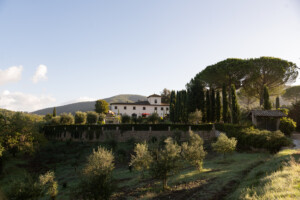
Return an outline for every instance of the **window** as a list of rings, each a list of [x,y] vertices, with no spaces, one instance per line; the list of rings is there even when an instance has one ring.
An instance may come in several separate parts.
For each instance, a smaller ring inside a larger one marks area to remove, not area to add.
[[[136,110],[136,107],[134,105],[133,110]]]
[[[143,107],[143,110],[146,110],[146,107]]]
[[[162,108],[161,106],[161,110],[164,110],[163,106]]]
[[[128,109],[126,108],[128,107],[124,106],[124,110]]]
[[[167,106],[166,110],[168,111],[169,109]]]
[[[157,99],[155,99],[155,105],[157,103]]]
[[[157,110],[157,107],[155,107],[154,110]]]
[[[117,109],[117,106],[115,106],[115,109]]]

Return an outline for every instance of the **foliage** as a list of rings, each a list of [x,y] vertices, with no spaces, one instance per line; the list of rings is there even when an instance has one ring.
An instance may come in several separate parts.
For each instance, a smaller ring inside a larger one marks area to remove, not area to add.
[[[127,124],[130,123],[131,119],[130,116],[129,116],[125,114],[123,115],[122,116],[121,120],[123,124]]]
[[[153,159],[148,147],[147,143],[137,143],[134,149],[134,151],[135,155],[131,155],[131,159],[130,164],[132,166],[137,170],[142,172],[142,178],[144,175],[144,171],[149,169]]]
[[[226,123],[230,122],[229,103],[228,105],[227,91],[226,86],[227,85],[223,84],[222,91],[222,96],[223,106],[223,110],[222,115],[224,123]]]
[[[295,104],[297,102],[299,97],[300,97],[300,85],[296,85],[298,86],[292,86],[286,89],[285,92],[282,97],[287,100],[291,100],[292,99]]]
[[[295,121],[297,125],[297,130],[300,130],[300,102],[297,102],[293,104],[288,115],[288,117],[289,117]]]
[[[60,116],[55,116],[57,117],[53,117],[51,120],[51,124],[54,125],[59,125],[60,123]]]
[[[239,123],[240,117],[240,110],[237,100],[236,92],[235,87],[232,83],[231,88],[231,93],[232,103],[231,107],[232,106],[231,110],[232,116],[232,123],[236,124]]]
[[[57,116],[56,109],[56,107],[53,108],[53,112],[52,116],[55,117]]]
[[[206,153],[203,148],[203,141],[199,135],[192,132],[192,131],[190,132],[189,133],[189,142],[186,142],[182,144],[182,152],[183,158],[190,162],[193,165],[199,170],[203,169],[202,168],[203,161],[205,157]]]
[[[207,122],[211,122],[211,101],[209,91],[207,88],[206,93],[205,103],[206,113],[205,111],[206,115],[205,118]]]
[[[171,91],[166,88],[165,87],[161,93],[161,102],[164,103],[168,103],[169,105],[170,101]]]
[[[221,102],[220,91],[217,91],[216,96],[216,121],[219,122],[220,122],[221,118],[221,108],[222,110],[221,106]]]
[[[88,161],[83,170],[83,176],[81,181],[78,186],[76,194],[75,193],[76,198],[89,199],[96,199],[94,200],[103,199],[109,199],[111,195],[114,190],[114,186],[112,181],[112,172],[114,168],[114,157],[111,151],[109,151],[104,148],[99,146],[96,152],[95,148],[92,154],[88,157]]]
[[[51,123],[51,121],[53,117],[53,115],[49,113],[45,115],[43,119],[44,120],[48,123]]]
[[[280,100],[278,96],[276,98],[276,109],[279,109],[280,107]]]
[[[100,113],[104,113],[104,114],[108,113],[109,109],[109,104],[104,100],[97,100],[95,104],[95,111],[100,114]]]
[[[112,151],[115,151],[117,149],[118,143],[115,139],[111,138],[112,139],[107,140],[105,143],[110,147]]]
[[[290,136],[291,136],[292,132],[295,131],[296,126],[296,122],[295,122],[290,118],[284,117],[280,119],[280,121],[279,130],[285,134],[285,135]]]
[[[87,114],[87,123],[90,124],[96,124],[98,120],[98,113],[97,113],[93,111],[88,111]]]
[[[49,170],[46,174],[42,175],[39,176],[39,183],[43,189],[43,193],[51,197],[51,199],[55,199],[58,193],[58,185],[56,181],[53,179],[55,179],[55,175],[54,172],[50,171]]]
[[[212,88],[210,91],[211,108],[210,111],[211,109],[211,122],[215,122],[216,120],[216,101],[215,94],[215,90]]]
[[[188,118],[187,97],[187,92],[184,90],[180,90],[182,91],[177,91],[176,98],[174,114],[174,122],[179,123],[187,123]]]
[[[235,151],[237,142],[238,141],[234,138],[228,138],[225,133],[221,133],[218,137],[217,141],[216,142],[212,144],[213,150],[224,155],[224,159],[226,153],[230,153],[234,151]]]
[[[85,112],[77,111],[75,114],[75,124],[85,124],[86,122],[87,114]]]
[[[264,97],[263,104],[265,110],[270,110],[272,107],[269,97],[269,93],[268,88],[267,86],[264,86],[264,90],[263,97]]]
[[[158,114],[156,113],[154,113],[149,116],[148,117],[148,121],[153,124],[157,124],[159,122],[160,118]]]
[[[60,116],[60,124],[69,125],[69,124],[73,124],[74,122],[74,116],[70,113],[62,113]]]
[[[154,155],[154,159],[152,165],[150,166],[150,170],[153,177],[158,179],[163,180],[163,188],[166,189],[167,187],[167,180],[170,175],[174,173],[179,169],[180,165],[180,157],[181,147],[177,144],[175,143],[171,137],[169,137],[164,141],[165,143],[163,150],[152,152],[156,155]]]
[[[107,116],[103,113],[100,113],[98,117],[98,122],[103,123],[106,117]]]
[[[195,111],[189,114],[188,120],[190,124],[200,124],[202,119],[202,112],[200,110],[196,109]]]
[[[1,143],[0,144],[0,160],[2,156],[2,155],[5,150]]]
[[[187,84],[186,89],[187,87],[188,105],[188,113],[193,112],[197,109],[202,111],[203,115],[204,114],[204,110],[205,104],[204,100],[205,96],[204,95],[204,91],[203,82],[202,82],[198,79],[193,79]]]

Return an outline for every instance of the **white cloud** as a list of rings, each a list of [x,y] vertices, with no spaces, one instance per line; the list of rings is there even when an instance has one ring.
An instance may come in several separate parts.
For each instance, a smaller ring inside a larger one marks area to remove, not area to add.
[[[56,101],[53,97],[41,95],[42,96],[37,96],[30,94],[26,94],[19,92],[9,92],[7,89],[0,94],[0,107],[6,109],[16,111],[33,111],[47,107],[51,107],[55,102]]]
[[[40,81],[41,80],[47,80],[47,75],[46,77],[47,71],[47,66],[43,65],[39,65],[32,79],[33,82],[36,83]]]
[[[1,70],[0,68],[0,86],[8,83],[15,82],[19,81],[21,78],[23,67],[21,66],[12,66],[5,70]]]

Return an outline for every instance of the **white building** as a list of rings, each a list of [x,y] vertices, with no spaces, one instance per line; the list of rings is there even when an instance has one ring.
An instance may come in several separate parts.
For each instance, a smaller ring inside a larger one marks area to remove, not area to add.
[[[159,95],[154,94],[147,97],[148,101],[140,101],[133,103],[111,103],[110,105],[111,109],[114,113],[118,113],[122,115],[135,116],[140,117],[138,116],[146,115],[150,115],[156,112],[158,115],[162,117],[168,114],[169,114],[169,104],[161,103],[161,96]]]

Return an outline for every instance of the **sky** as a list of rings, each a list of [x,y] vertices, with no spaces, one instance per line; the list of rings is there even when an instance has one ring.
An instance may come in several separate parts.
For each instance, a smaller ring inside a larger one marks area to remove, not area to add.
[[[149,1],[133,0],[88,0],[84,1],[74,0],[45,0],[41,1],[25,0],[0,0],[0,108],[21,111],[32,111],[47,107],[51,107],[73,102],[93,100],[104,98],[120,94],[138,94],[147,96],[154,93],[158,94],[165,88],[172,90],[180,90],[185,88],[186,83],[205,67],[216,63],[227,58],[253,58],[263,56],[269,56],[281,58],[296,63],[300,68],[300,0],[209,0],[205,1],[195,0],[153,0]],[[293,84],[300,84],[300,78]]]

